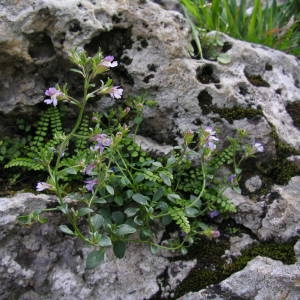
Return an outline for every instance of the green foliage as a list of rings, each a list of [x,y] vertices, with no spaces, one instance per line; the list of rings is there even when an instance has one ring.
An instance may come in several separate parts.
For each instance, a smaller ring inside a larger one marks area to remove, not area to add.
[[[56,107],[48,110],[42,115],[37,125],[36,132],[26,157],[12,159],[5,167],[24,167],[28,169],[47,171],[48,175],[46,182],[37,182],[37,191],[47,190],[57,196],[57,206],[20,217],[20,221],[27,224],[37,221],[42,223],[46,220],[42,214],[48,211],[58,211],[64,215],[66,223],[59,226],[61,232],[71,237],[81,239],[93,248],[86,261],[86,268],[93,268],[103,261],[106,249],[112,247],[116,256],[120,258],[124,256],[128,242],[147,243],[153,252],[160,248],[173,251],[179,250],[185,255],[187,248],[199,234],[216,237],[220,234],[200,219],[215,209],[224,215],[235,212],[235,208],[223,194],[224,189],[229,185],[236,188],[238,178],[241,172],[239,166],[243,159],[254,155],[255,150],[249,145],[242,146],[245,133],[239,130],[237,139],[227,139],[230,144],[223,153],[216,152],[217,133],[210,127],[194,132],[188,131],[184,133],[182,145],[175,147],[173,153],[164,158],[156,159],[142,149],[135,141],[135,135],[143,119],[143,107],[156,105],[154,101],[139,97],[125,99],[120,105],[116,104],[112,109],[101,114],[93,114],[92,119],[85,111],[91,97],[97,100],[100,95],[112,93],[113,89],[111,79],[97,87],[93,80],[98,75],[109,70],[108,61],[99,52],[92,58],[81,52],[73,52],[71,60],[79,67],[72,70],[83,77],[83,96],[78,100],[69,95],[66,86],[59,90],[52,88],[52,92],[58,97],[57,102],[65,101],[78,107],[78,116],[71,129],[63,129],[59,111]],[[172,222],[180,235],[159,243],[155,242],[157,223],[166,226]],[[228,183],[227,178],[220,179],[218,173],[221,166],[227,166],[235,175],[237,181]],[[45,103],[57,105],[52,98]],[[185,186],[187,177],[191,182]]]
[[[254,0],[252,8],[248,8],[246,0],[241,0],[240,3],[236,0],[214,0],[211,3],[205,0],[181,0],[181,2],[197,27],[193,28],[193,34],[199,36],[199,27],[208,31],[220,31],[228,34],[236,38],[247,41],[261,44],[298,55],[300,50],[299,47],[300,36],[299,29],[299,10],[294,10],[296,1],[286,1],[283,5],[278,5],[276,0],[273,0],[270,5],[268,1],[264,6],[260,0]],[[201,43],[196,41],[198,50]],[[198,53],[202,53],[201,49]]]

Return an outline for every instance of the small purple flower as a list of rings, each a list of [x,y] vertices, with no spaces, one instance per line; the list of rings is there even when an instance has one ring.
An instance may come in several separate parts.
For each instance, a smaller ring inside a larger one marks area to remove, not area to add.
[[[111,87],[108,91],[108,92],[112,98],[120,99],[121,98],[123,93],[123,89],[121,88],[119,87],[121,86],[115,86]]]
[[[88,179],[90,180],[86,180],[84,181],[85,185],[85,188],[90,192],[92,192],[94,187],[94,186],[98,184],[98,179]]]
[[[104,151],[105,147],[109,147],[111,145],[112,141],[106,134],[98,134],[95,136],[90,140],[98,142],[97,143],[93,148],[92,146],[92,150],[95,151],[99,150],[101,154]]]
[[[211,150],[215,150],[216,148],[215,142],[219,141],[219,140],[216,136],[216,132],[214,131],[212,127],[208,126],[209,127],[206,127],[204,131],[205,139],[205,147],[209,148]]]
[[[214,218],[220,215],[220,212],[218,210],[214,210],[210,212],[209,211],[208,215],[210,218]]]
[[[236,179],[237,175],[235,174],[231,174],[230,177],[229,175],[227,179],[230,184],[232,184],[236,183]]]
[[[253,153],[260,152],[264,152],[264,148],[262,144],[257,142],[255,143],[253,143],[252,147],[255,152]]]
[[[51,189],[52,187],[53,186],[45,182],[38,182],[36,186],[36,190],[39,192],[40,192],[46,189]]]
[[[96,165],[94,163],[90,163],[92,164],[87,165],[84,170],[84,173],[88,175],[92,175],[94,169]]]
[[[219,235],[221,235],[219,230],[213,230],[212,233],[211,232],[213,238],[217,238],[221,236]]]
[[[106,56],[102,61],[100,64],[101,65],[108,68],[112,68],[117,66],[118,64],[118,62],[116,61],[112,61],[114,60],[114,56]]]
[[[62,96],[63,94],[63,93],[55,88],[51,87],[49,89],[45,91],[45,95],[51,98],[47,99],[46,100],[45,98],[44,103],[49,104],[54,104],[52,105],[57,106],[58,100],[57,98]]]

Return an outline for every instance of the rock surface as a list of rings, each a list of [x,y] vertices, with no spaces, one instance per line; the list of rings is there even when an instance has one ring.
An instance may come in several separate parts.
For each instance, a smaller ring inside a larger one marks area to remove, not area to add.
[[[185,129],[195,129],[201,124],[211,124],[217,122],[226,137],[226,130],[237,107],[242,110],[232,118],[242,120],[245,126],[252,127],[252,133],[259,136],[261,132],[271,132],[271,123],[281,139],[296,148],[300,149],[298,111],[300,84],[299,61],[294,57],[272,49],[232,39],[224,35],[218,37],[226,43],[223,51],[231,56],[231,64],[223,65],[214,61],[191,59],[188,53],[190,40],[189,29],[182,15],[178,12],[161,8],[173,6],[174,1],[144,1],[136,0],[106,1],[70,0],[66,1],[44,0],[20,2],[1,0],[0,5],[1,9],[0,48],[1,57],[0,64],[2,70],[0,92],[1,112],[6,114],[14,112],[29,111],[31,107],[40,102],[44,91],[49,85],[70,80],[72,89],[77,90],[76,78],[68,72],[69,66],[67,55],[70,49],[76,47],[86,49],[91,55],[101,47],[104,53],[114,55],[121,63],[114,73],[116,83],[123,86],[127,94],[140,94],[147,90],[148,96],[157,100],[159,104],[156,109],[147,111],[143,129],[144,135],[148,135],[162,143],[174,143]],[[261,109],[262,114],[247,114],[248,108]],[[272,149],[272,139],[270,138],[267,146]]]
[[[208,299],[225,300],[238,300],[249,299],[262,300],[266,299],[279,300],[283,299],[292,300],[299,300],[300,288],[299,284],[300,276],[300,264],[288,265],[284,265],[282,262],[259,256],[249,262],[244,269],[232,275],[228,278],[220,283],[219,286],[208,288],[195,293],[188,294],[180,298],[180,300],[204,300]]]
[[[30,227],[19,226],[16,222],[16,217],[21,214],[27,213],[34,208],[45,208],[49,202],[53,201],[53,197],[45,195],[35,195],[28,193],[21,193],[9,198],[0,198],[0,280],[1,284],[0,299],[44,300],[61,299],[97,299],[101,300],[112,299],[146,299],[158,292],[159,288],[157,277],[164,272],[168,273],[169,286],[173,288],[185,277],[194,265],[195,261],[179,262],[171,262],[165,257],[152,255],[147,246],[129,245],[124,258],[118,259],[109,251],[106,256],[105,262],[93,270],[85,270],[84,257],[91,251],[86,246],[74,239],[65,236],[56,229],[63,221],[55,214],[47,215],[51,221],[42,225],[36,224]]]

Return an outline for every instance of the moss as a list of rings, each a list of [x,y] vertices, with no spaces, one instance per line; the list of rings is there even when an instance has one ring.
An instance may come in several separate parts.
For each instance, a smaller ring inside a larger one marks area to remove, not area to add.
[[[272,242],[259,244],[243,251],[241,256],[237,258],[230,264],[225,264],[224,260],[221,257],[229,246],[228,241],[216,241],[201,239],[189,252],[188,259],[197,258],[197,266],[192,270],[187,278],[183,280],[176,290],[175,295],[176,299],[185,294],[192,291],[198,291],[212,284],[217,284],[234,273],[244,268],[249,261],[259,255],[269,257],[275,260],[279,260],[286,264],[292,264],[296,262],[296,260],[293,249],[294,240],[287,243],[279,244]]]
[[[259,109],[250,108],[246,108],[238,106],[234,106],[233,108],[219,108],[215,106],[211,106],[211,111],[220,115],[220,117],[225,118],[228,122],[232,124],[234,120],[240,120],[238,119],[248,118],[250,119],[262,115],[262,111]]]

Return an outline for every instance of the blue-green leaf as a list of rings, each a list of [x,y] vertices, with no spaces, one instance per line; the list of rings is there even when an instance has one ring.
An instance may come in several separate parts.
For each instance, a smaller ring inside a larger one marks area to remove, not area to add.
[[[117,235],[122,236],[134,233],[136,232],[136,228],[133,227],[127,224],[122,224],[120,225],[119,225],[117,230],[116,233]]]
[[[185,215],[188,217],[196,217],[199,213],[198,209],[191,207],[187,207],[185,210]]]
[[[112,186],[108,185],[105,186],[107,187],[105,187],[107,191],[110,195],[114,195],[115,194],[114,189]]]
[[[126,243],[121,241],[115,241],[113,245],[113,249],[114,253],[117,258],[123,258],[125,253],[126,247]]]
[[[95,230],[98,230],[105,222],[105,221],[104,217],[98,214],[95,214],[95,215],[91,217],[91,223]]]
[[[87,257],[86,262],[86,268],[88,269],[92,269],[99,265],[99,264],[103,262],[104,258],[104,256],[105,250],[103,249],[99,250],[98,250],[90,252]]]
[[[171,184],[172,174],[164,172],[159,172],[159,175],[160,177],[167,186],[171,186],[172,182]]]
[[[87,207],[82,207],[84,208],[80,208],[78,211],[78,216],[84,216],[92,212],[93,212],[93,210]]]
[[[133,200],[142,205],[146,205],[148,204],[148,200],[150,200],[149,197],[145,196],[141,194],[137,193],[138,194],[134,194],[132,197]]]
[[[112,246],[112,244],[111,239],[107,236],[102,236],[100,241],[99,242],[99,246],[104,247],[108,247]]]
[[[131,207],[127,208],[124,212],[127,216],[127,217],[131,217],[135,215],[139,210],[139,208]]]
[[[59,228],[59,230],[65,233],[70,235],[74,235],[74,232],[66,225],[60,225]]]

